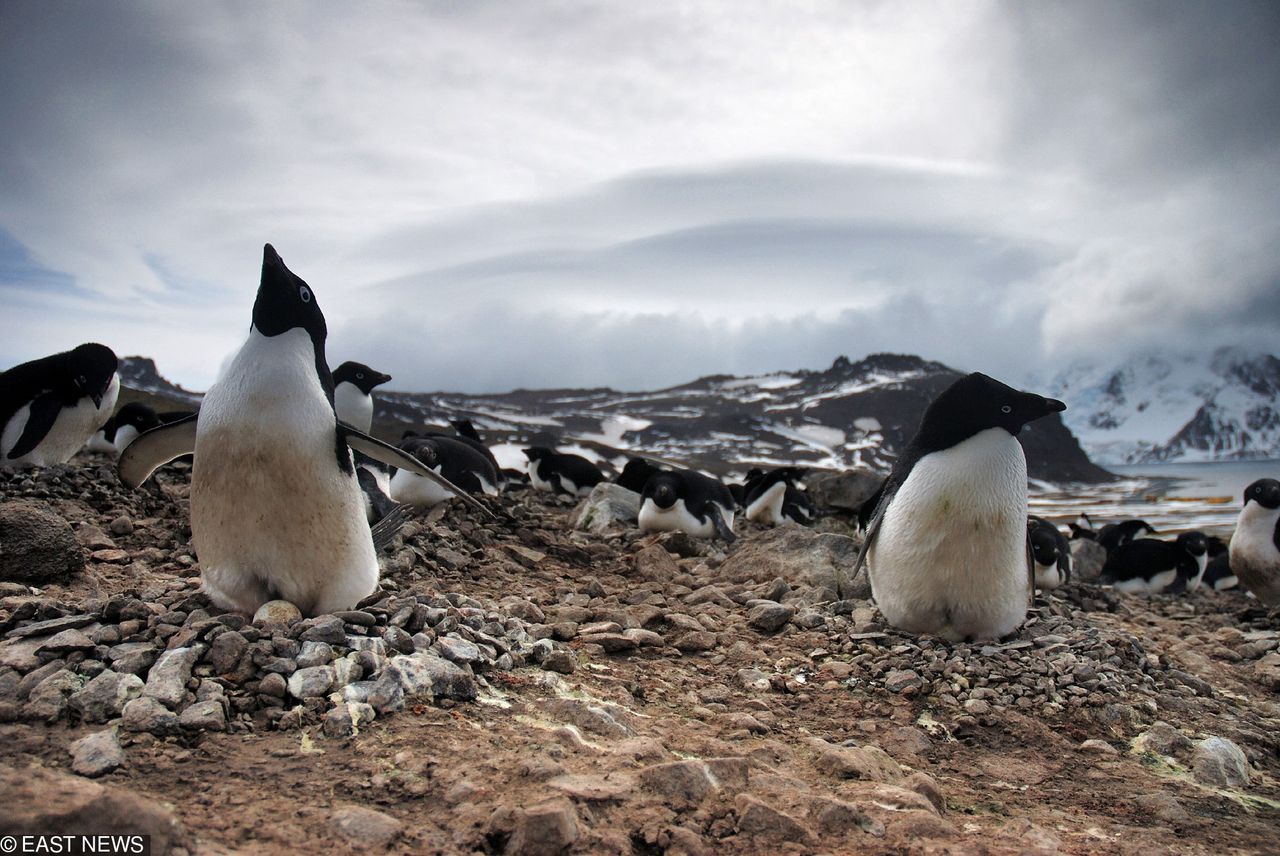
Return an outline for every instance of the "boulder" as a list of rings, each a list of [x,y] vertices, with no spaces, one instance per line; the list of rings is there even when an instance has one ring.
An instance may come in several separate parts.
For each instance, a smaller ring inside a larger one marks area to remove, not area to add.
[[[852,469],[834,472],[814,472],[805,479],[806,492],[815,505],[822,509],[848,513],[856,512],[864,502],[878,490],[885,476],[867,468],[860,467]]]
[[[1072,563],[1072,578],[1078,581],[1085,582],[1096,580],[1099,576],[1106,559],[1106,550],[1099,543],[1087,539],[1080,538],[1069,541]]]
[[[85,555],[69,523],[44,502],[14,501],[0,504],[0,580],[36,585],[64,582],[85,568]]]
[[[574,529],[600,534],[615,524],[627,524],[636,523],[641,499],[639,494],[613,483],[603,482],[594,486],[589,495],[577,506],[571,518]]]
[[[855,586],[852,573],[859,549],[858,542],[849,537],[831,533],[819,533],[799,526],[785,526],[761,532],[739,540],[719,570],[720,578],[729,582],[759,582],[781,578],[792,585],[808,587],[813,590],[807,598],[812,601],[831,601],[869,596],[869,589],[864,593],[861,586]]]

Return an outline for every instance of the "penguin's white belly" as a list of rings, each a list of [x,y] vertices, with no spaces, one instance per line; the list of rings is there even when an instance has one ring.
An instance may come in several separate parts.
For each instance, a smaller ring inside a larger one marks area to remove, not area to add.
[[[455,496],[453,492],[429,479],[404,470],[398,470],[390,480],[390,497],[397,502],[416,507],[430,508]],[[435,472],[440,472],[440,467],[430,468]]]
[[[1197,565],[1197,572],[1195,576],[1187,581],[1186,588],[1188,592],[1198,589],[1201,584],[1208,562],[1209,558],[1206,553],[1196,557]]]
[[[1272,605],[1280,605],[1280,554],[1273,540],[1280,509],[1267,509],[1255,501],[1250,501],[1241,511],[1229,546],[1230,566],[1240,582],[1263,602]]]
[[[343,382],[336,385],[334,392],[334,408],[338,419],[366,433],[371,431],[373,413],[373,397],[364,393],[356,385],[349,382]]]
[[[951,448],[925,455],[917,462],[887,508],[876,539],[868,553],[869,576],[875,600],[888,622],[909,632],[935,634],[954,641],[970,638],[998,638],[1014,631],[1024,622],[1030,597],[1026,545],[1027,513],[1027,484],[1025,456],[1017,440],[1003,429],[988,429]]]
[[[18,442],[26,426],[30,413],[30,405],[25,405],[16,412],[6,425],[0,439],[0,458],[5,466],[15,467],[30,466],[46,466],[68,462],[105,423],[114,410],[119,391],[119,375],[114,375],[98,407],[87,397],[81,398],[74,406],[62,408],[47,433],[30,452],[10,461],[7,454]]]
[[[1154,574],[1149,578],[1137,577],[1115,582],[1113,588],[1126,593],[1144,595],[1160,594],[1177,581],[1177,571],[1172,569]]]
[[[717,532],[710,516],[706,521],[700,520],[687,509],[683,499],[677,499],[670,508],[662,509],[655,504],[652,499],[646,498],[642,502],[638,515],[638,526],[641,531],[680,531],[697,538],[713,538]],[[720,513],[728,528],[732,529],[734,514],[716,506],[710,513]]]
[[[1049,590],[1059,587],[1064,581],[1064,575],[1056,562],[1051,564],[1043,564],[1035,562],[1035,586],[1040,589]]]
[[[533,461],[529,463],[528,470],[531,486],[539,490],[555,492],[555,487],[553,483],[542,478],[539,472],[541,462]]]
[[[84,448],[89,451],[111,454],[116,454],[118,450],[115,442],[105,440],[105,431],[99,428],[89,439],[86,443]]]
[[[114,450],[115,454],[118,455],[123,452],[134,439],[140,434],[134,425],[125,425],[117,428]]]
[[[778,482],[771,486],[748,506],[745,513],[748,520],[756,521],[767,525],[778,526],[784,521],[782,510],[787,486],[786,482]]]
[[[202,568],[205,590],[220,607],[252,612],[269,599],[284,598],[310,616],[350,608],[375,589],[379,569],[363,506],[362,494],[353,475],[340,469],[335,454],[334,417],[316,374],[312,345],[304,330],[296,330],[268,339],[254,331],[222,378],[207,393],[199,415],[191,491],[192,536]]]

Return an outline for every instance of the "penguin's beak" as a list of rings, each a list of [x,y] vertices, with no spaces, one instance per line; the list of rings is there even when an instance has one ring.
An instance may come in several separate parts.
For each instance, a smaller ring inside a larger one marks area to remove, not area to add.
[[[1058,412],[1064,412],[1067,408],[1066,404],[1059,400],[1045,398],[1045,404],[1049,413]]]

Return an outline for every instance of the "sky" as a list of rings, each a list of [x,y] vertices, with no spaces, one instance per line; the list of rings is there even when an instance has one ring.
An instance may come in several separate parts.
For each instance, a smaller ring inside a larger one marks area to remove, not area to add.
[[[1227,344],[1275,352],[1280,333],[1280,5],[1269,0],[793,2],[281,2],[83,2],[4,0],[0,23],[0,368],[90,341],[155,358],[164,376],[202,390],[246,337],[265,242],[311,285],[328,321],[330,365],[354,358],[395,376],[391,389],[491,392],[523,387],[659,388],[703,375],[827,367],[838,354],[910,353],[1013,380],[1145,348],[1204,349]]]

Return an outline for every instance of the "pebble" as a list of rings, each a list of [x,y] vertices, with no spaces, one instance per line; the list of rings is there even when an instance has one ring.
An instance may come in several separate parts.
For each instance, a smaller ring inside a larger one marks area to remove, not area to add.
[[[329,816],[329,822],[342,836],[354,844],[363,848],[385,849],[400,835],[404,827],[400,821],[385,813],[360,806],[346,805],[334,809]]]
[[[178,717],[179,725],[186,730],[222,732],[227,729],[227,719],[222,700],[210,699],[212,700],[198,701],[186,707]]]
[[[577,658],[573,653],[566,651],[553,651],[543,658],[541,665],[544,670],[564,674],[573,674],[577,668]]]
[[[326,695],[334,687],[334,670],[328,665],[299,669],[293,672],[289,678],[287,684],[289,694],[298,699],[318,698]]]
[[[124,706],[127,702],[141,694],[144,684],[140,678],[132,674],[122,674],[109,670],[104,670],[68,698],[70,708],[80,716],[83,721],[91,723],[103,723],[120,716]]]
[[[154,698],[171,708],[178,706],[186,697],[186,684],[191,678],[193,666],[203,652],[203,646],[194,646],[173,649],[166,651],[149,671],[142,693],[146,697]]]
[[[156,699],[145,696],[127,702],[122,711],[122,727],[128,732],[145,732],[160,736],[178,733],[181,729],[178,717]]]
[[[765,601],[750,608],[747,613],[747,621],[750,626],[763,632],[775,632],[787,624],[795,614],[794,608],[773,602]]]
[[[71,745],[72,763],[72,771],[85,777],[97,777],[118,768],[124,763],[125,757],[117,737],[115,729],[109,729],[82,737]]]
[[[265,603],[255,612],[252,623],[256,626],[275,625],[291,626],[302,619],[302,615],[298,607],[290,602],[282,600],[273,600]]]

